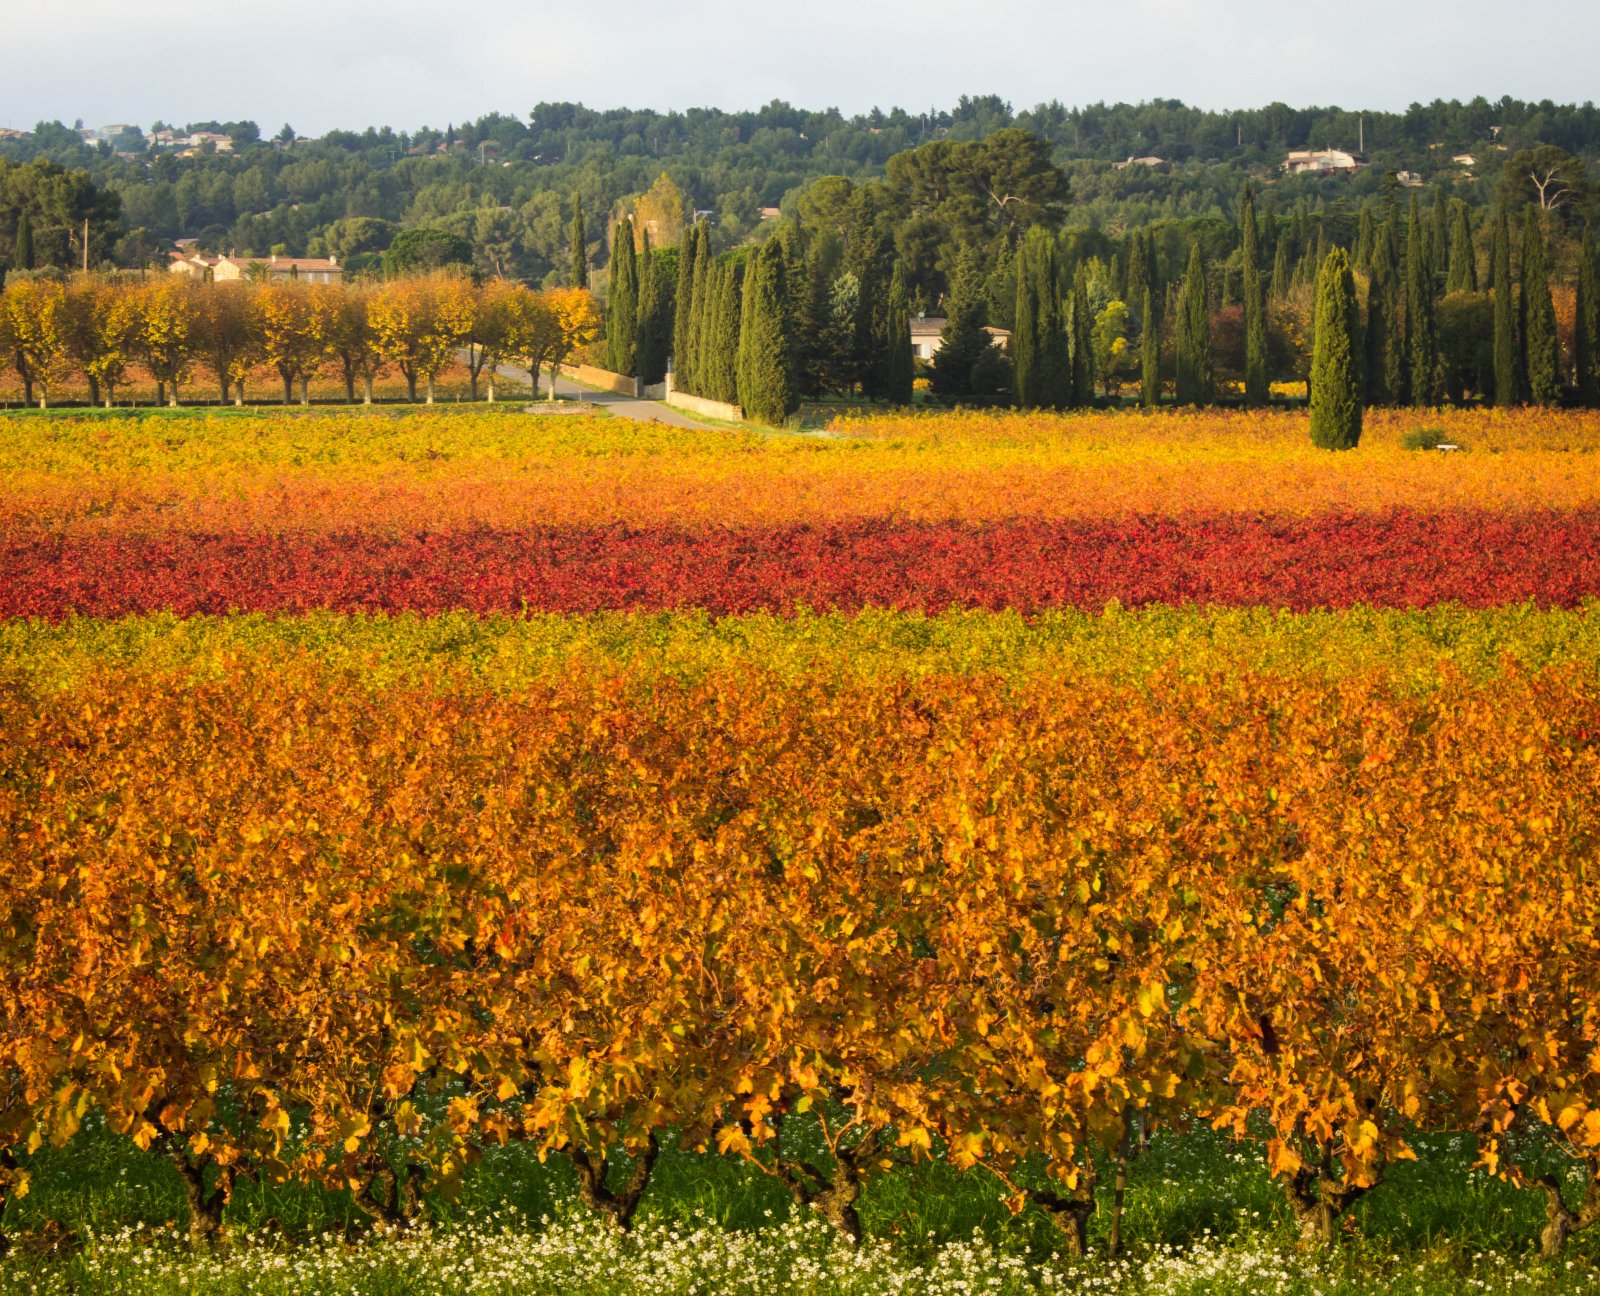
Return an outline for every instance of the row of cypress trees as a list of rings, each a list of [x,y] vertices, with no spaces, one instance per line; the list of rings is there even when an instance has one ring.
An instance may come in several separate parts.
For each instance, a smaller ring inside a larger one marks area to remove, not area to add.
[[[858,264],[837,277],[824,280],[816,243],[808,250],[798,223],[787,220],[762,246],[716,257],[711,252],[709,227],[703,220],[686,230],[679,252],[679,288],[672,331],[675,389],[740,406],[747,417],[767,423],[780,423],[794,412],[805,389],[807,366],[819,344],[818,301],[832,302],[838,285],[847,277],[852,295],[844,325],[861,336],[846,349],[860,357],[855,372],[863,395],[910,403],[913,377],[908,298],[904,276],[897,262],[885,277],[880,264]]]

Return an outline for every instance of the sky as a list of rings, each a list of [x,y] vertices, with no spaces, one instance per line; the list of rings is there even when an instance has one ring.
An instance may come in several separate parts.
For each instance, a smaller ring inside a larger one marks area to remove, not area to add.
[[[523,117],[540,101],[579,100],[592,107],[747,109],[779,98],[806,109],[948,108],[962,95],[998,94],[1019,109],[1053,99],[1068,105],[1163,98],[1215,109],[1270,103],[1392,109],[1440,98],[1502,97],[1581,103],[1600,97],[1600,76],[1587,53],[1600,46],[1600,5],[1593,0],[1345,0],[1340,4],[1285,4],[1280,0],[1151,0],[1022,2],[1018,0],[808,0],[792,3],[488,0],[452,5],[424,0],[285,0],[258,9],[220,0],[193,0],[163,11],[112,0],[76,0],[69,21],[49,5],[29,4],[8,15],[6,70],[0,81],[0,125],[26,129],[41,119],[86,125],[254,119],[268,135],[287,123],[308,136],[336,128],[445,126],[496,111]]]

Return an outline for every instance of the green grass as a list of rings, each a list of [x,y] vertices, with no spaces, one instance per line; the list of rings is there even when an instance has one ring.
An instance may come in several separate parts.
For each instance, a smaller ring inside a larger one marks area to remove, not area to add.
[[[1132,1165],[1124,1231],[1131,1244],[1125,1259],[1069,1262],[1059,1256],[1061,1238],[1038,1211],[1009,1215],[993,1178],[932,1163],[895,1169],[872,1181],[860,1202],[867,1242],[853,1249],[816,1220],[795,1215],[782,1188],[749,1165],[669,1147],[663,1152],[632,1237],[614,1237],[576,1204],[571,1170],[559,1155],[542,1162],[526,1148],[490,1149],[451,1199],[430,1198],[423,1226],[410,1236],[386,1237],[370,1230],[344,1197],[303,1187],[242,1185],[226,1216],[232,1241],[214,1252],[191,1253],[181,1242],[186,1217],[176,1176],[166,1163],[91,1123],[72,1145],[33,1157],[33,1190],[5,1210],[15,1250],[0,1266],[0,1296],[13,1293],[350,1292],[363,1296],[431,1292],[569,1292],[611,1296],[635,1292],[1099,1292],[1146,1296],[1279,1292],[1287,1296],[1454,1296],[1458,1292],[1600,1292],[1599,1237],[1579,1236],[1565,1259],[1548,1265],[1533,1257],[1543,1199],[1471,1169],[1471,1141],[1462,1135],[1422,1138],[1417,1162],[1403,1163],[1351,1212],[1345,1242],[1322,1257],[1295,1248],[1281,1193],[1263,1170],[1258,1149],[1206,1131],[1158,1135]],[[1090,1240],[1102,1252],[1109,1220],[1109,1193],[1103,1189]]]

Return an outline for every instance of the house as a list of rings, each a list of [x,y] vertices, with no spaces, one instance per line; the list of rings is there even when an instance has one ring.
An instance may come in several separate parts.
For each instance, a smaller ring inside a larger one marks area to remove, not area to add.
[[[1354,154],[1343,150],[1325,149],[1321,150],[1302,150],[1290,151],[1281,166],[1284,171],[1291,174],[1309,173],[1352,173],[1365,164]]]
[[[1455,164],[1468,168],[1473,167],[1476,163],[1475,155],[1468,153],[1454,155],[1451,160]]]
[[[1410,188],[1423,187],[1424,180],[1421,174],[1410,170],[1402,170],[1395,173],[1396,178],[1400,185]]]
[[[0,140],[17,140],[31,138],[31,132],[5,127],[0,127]]]
[[[1125,169],[1132,166],[1142,166],[1150,168],[1165,167],[1167,164],[1165,160],[1155,156],[1149,156],[1135,157],[1131,156],[1124,161],[1113,164],[1115,169]]]
[[[226,282],[261,278],[269,280],[293,280],[314,284],[341,284],[344,271],[335,258],[296,258],[273,255],[265,258],[230,255],[207,257],[187,248],[170,254],[169,271],[201,281]],[[263,267],[255,276],[251,272],[251,266]]]
[[[759,218],[762,222],[779,219],[781,215],[781,210],[777,207],[762,207],[758,209]]]
[[[213,278],[219,282],[251,278],[251,266],[262,266],[259,277],[269,280],[295,279],[301,282],[317,284],[341,283],[344,271],[335,258],[298,258],[273,255],[265,258],[228,255],[218,258],[213,267]]]
[[[943,317],[918,316],[911,319],[909,328],[913,355],[916,359],[931,360],[942,347],[942,332],[947,322]],[[985,331],[989,334],[992,344],[999,345],[1003,350],[1008,348],[1011,335],[1009,330],[993,327],[986,327]]]

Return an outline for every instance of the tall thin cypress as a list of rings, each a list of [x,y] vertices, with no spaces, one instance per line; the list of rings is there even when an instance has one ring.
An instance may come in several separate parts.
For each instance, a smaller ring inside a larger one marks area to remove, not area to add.
[[[1387,405],[1394,401],[1391,370],[1391,352],[1398,360],[1398,349],[1393,342],[1398,323],[1395,317],[1397,306],[1396,272],[1392,256],[1392,242],[1380,233],[1374,238],[1370,271],[1367,322],[1364,337],[1366,352],[1365,376],[1366,380],[1365,400],[1368,405]]]
[[[1208,405],[1213,400],[1213,368],[1209,324],[1208,294],[1200,246],[1197,241],[1192,246],[1177,310],[1176,365],[1176,401],[1183,405]]]
[[[589,270],[587,244],[587,227],[582,206],[581,195],[574,195],[574,212],[570,230],[571,255],[570,286],[581,288],[589,287]]]
[[[1591,227],[1586,225],[1581,243],[1577,285],[1574,358],[1576,371],[1575,376],[1579,403],[1591,409],[1600,403],[1600,281],[1600,269],[1597,265]]]
[[[1441,184],[1435,187],[1434,201],[1429,213],[1430,221],[1428,240],[1429,263],[1437,278],[1447,267],[1450,244],[1450,218],[1448,190]]]
[[[651,248],[648,231],[644,231],[639,269],[639,302],[636,329],[636,362],[638,378],[646,385],[660,384],[664,379],[672,334],[672,312],[674,287]]]
[[[1143,329],[1141,340],[1141,402],[1147,408],[1155,408],[1160,400],[1159,325],[1151,291],[1147,286],[1142,299]]]
[[[1387,403],[1395,405],[1406,403],[1408,370],[1402,327],[1403,290],[1398,239],[1398,214],[1392,214],[1378,233],[1383,246],[1381,254],[1387,266],[1387,275],[1384,299],[1386,325],[1382,354],[1383,379]]]
[[[680,241],[678,276],[672,335],[673,379],[676,390],[695,391],[692,369],[693,359],[690,353],[695,288],[701,247],[699,222],[685,227]]]
[[[1071,397],[1070,349],[1061,291],[1055,239],[1042,229],[1029,230],[1019,249],[1017,267],[1017,315],[1013,337],[1014,398],[1021,408],[1057,408],[1067,404]]]
[[[1324,449],[1352,449],[1359,441],[1363,415],[1360,388],[1360,358],[1357,351],[1359,326],[1358,306],[1350,267],[1343,248],[1335,248],[1328,256],[1319,275],[1315,310],[1315,334],[1310,389],[1310,433],[1313,444]]]
[[[777,239],[769,239],[751,259],[744,293],[738,352],[738,399],[747,418],[771,425],[782,424],[799,404],[789,343],[787,288],[785,281],[783,248]]]
[[[636,334],[638,315],[638,272],[631,220],[626,216],[617,221],[614,233],[607,298],[607,345],[608,367],[615,373],[633,375],[636,365]]]
[[[1277,242],[1270,285],[1270,297],[1273,302],[1282,302],[1287,294],[1289,286],[1289,265],[1288,238],[1280,238]]]
[[[909,328],[909,306],[903,266],[897,259],[891,278],[887,302],[888,320],[881,393],[891,404],[908,405],[912,402],[914,383],[914,363]]]
[[[16,225],[13,249],[13,263],[15,268],[21,270],[31,270],[35,268],[35,252],[30,217],[25,211],[19,214]]]
[[[1357,268],[1364,270],[1370,269],[1375,250],[1375,230],[1370,207],[1364,205],[1361,210],[1358,227],[1358,235],[1354,263]]]
[[[1069,402],[1074,408],[1092,404],[1094,397],[1094,360],[1092,346],[1093,317],[1090,309],[1087,288],[1087,267],[1080,262],[1074,273],[1069,317],[1070,331],[1068,337],[1071,379]]]
[[[693,299],[686,364],[689,382],[685,386],[686,390],[711,399],[720,399],[711,395],[709,379],[707,373],[715,343],[716,333],[715,323],[719,300],[715,283],[715,268],[710,252],[708,234],[702,223],[692,289]]]
[[[1538,209],[1530,203],[1524,217],[1524,246],[1521,285],[1522,316],[1524,321],[1527,386],[1528,397],[1534,405],[1555,405],[1560,395],[1559,350],[1554,309],[1549,280],[1544,233]]]
[[[1520,395],[1518,376],[1514,294],[1510,265],[1510,241],[1508,216],[1503,206],[1497,213],[1491,260],[1491,274],[1493,282],[1494,356],[1494,403],[1502,407],[1510,407],[1518,402]]]
[[[1264,297],[1259,262],[1259,247],[1256,217],[1252,193],[1247,185],[1242,196],[1241,208],[1245,350],[1244,384],[1246,405],[1258,407],[1267,403],[1270,393],[1267,363],[1267,338]],[[1370,218],[1363,208],[1363,216],[1370,227]],[[1370,228],[1367,233],[1370,242]]]
[[[701,359],[704,393],[708,398],[731,404],[738,403],[737,363],[742,312],[742,264],[731,262],[711,277],[705,334],[707,342]]]
[[[1457,203],[1451,232],[1446,289],[1448,293],[1477,291],[1477,275],[1468,208],[1465,203]]]
[[[1438,353],[1435,323],[1434,274],[1427,247],[1427,235],[1415,196],[1412,197],[1407,236],[1406,277],[1406,338],[1411,404],[1417,408],[1437,404],[1435,372],[1437,368]]]

